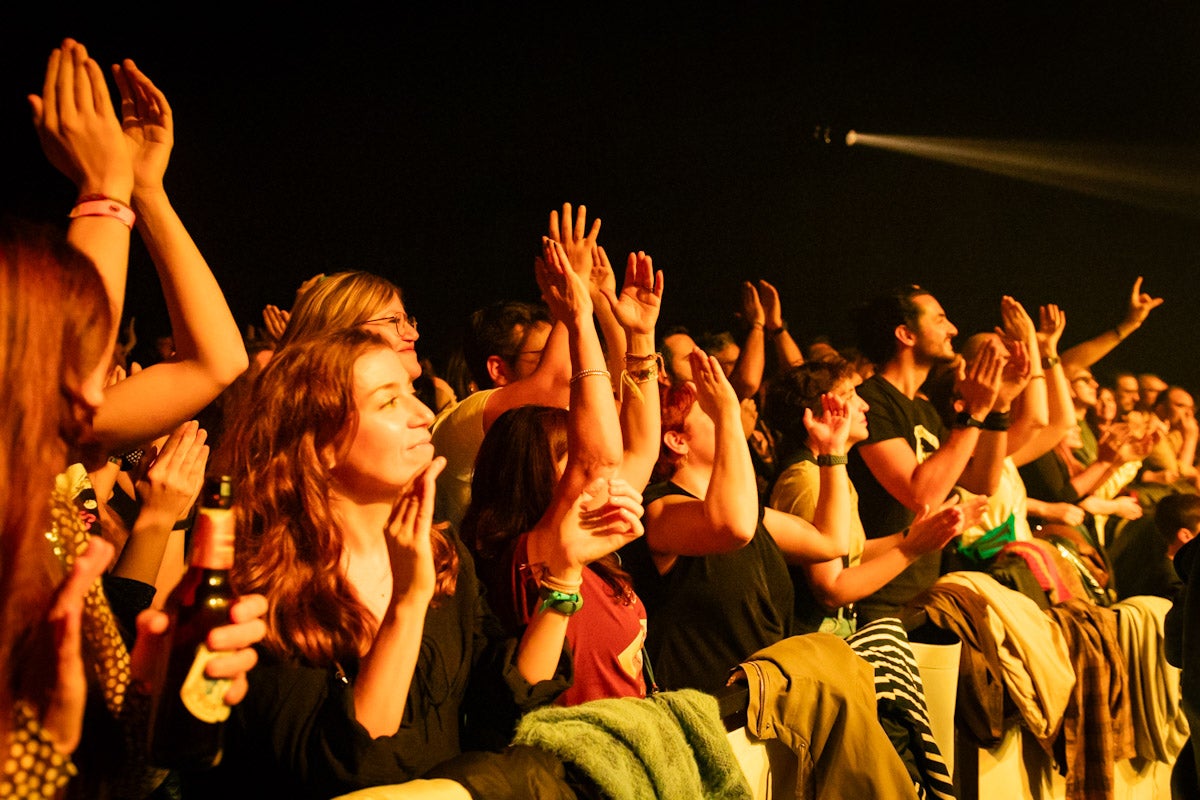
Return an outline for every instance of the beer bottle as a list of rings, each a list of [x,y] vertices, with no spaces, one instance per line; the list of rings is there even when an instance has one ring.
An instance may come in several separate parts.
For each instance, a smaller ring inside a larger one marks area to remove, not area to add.
[[[191,536],[189,566],[177,587],[170,594],[163,609],[170,619],[156,672],[150,724],[150,752],[152,762],[161,767],[180,769],[206,769],[219,764],[223,753],[224,723],[231,711],[223,700],[231,681],[205,677],[204,667],[212,655],[205,643],[210,629],[230,623],[230,609],[237,598],[230,581],[235,540],[232,481],[228,475],[206,478]]]

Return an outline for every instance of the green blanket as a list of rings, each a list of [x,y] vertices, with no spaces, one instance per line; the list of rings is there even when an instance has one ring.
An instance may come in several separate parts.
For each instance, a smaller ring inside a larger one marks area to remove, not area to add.
[[[611,800],[749,800],[753,796],[726,736],[716,699],[707,693],[686,689],[658,693],[646,699],[626,698],[597,700],[571,707],[548,706],[527,713],[518,725],[513,743],[538,746],[579,767]]]

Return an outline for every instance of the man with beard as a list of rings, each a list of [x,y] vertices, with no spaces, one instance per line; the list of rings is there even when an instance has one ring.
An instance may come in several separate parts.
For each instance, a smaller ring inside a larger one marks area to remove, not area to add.
[[[1008,408],[995,408],[1007,353],[996,339],[968,367],[954,351],[953,340],[958,332],[937,300],[926,290],[913,284],[879,296],[860,309],[855,321],[861,352],[876,365],[875,374],[859,387],[859,394],[868,404],[868,438],[850,450],[849,475],[859,494],[860,515],[868,538],[884,537],[905,529],[922,509],[937,509],[957,486],[976,494],[990,494],[998,482],[1006,449]],[[858,605],[859,623],[885,616],[904,616],[903,606],[934,583],[941,572],[941,552],[936,550],[921,557],[890,582]],[[963,405],[952,429],[946,429],[935,407],[918,392],[935,364],[959,361],[954,392]]]

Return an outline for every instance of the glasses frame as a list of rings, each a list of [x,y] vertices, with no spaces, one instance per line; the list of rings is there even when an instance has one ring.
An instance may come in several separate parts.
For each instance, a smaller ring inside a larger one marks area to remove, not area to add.
[[[403,327],[406,325],[411,327],[415,333],[418,328],[418,324],[417,320],[414,316],[404,313],[400,313],[374,319],[365,320],[363,324],[371,324],[388,323],[392,324],[395,328],[397,336],[403,337]]]

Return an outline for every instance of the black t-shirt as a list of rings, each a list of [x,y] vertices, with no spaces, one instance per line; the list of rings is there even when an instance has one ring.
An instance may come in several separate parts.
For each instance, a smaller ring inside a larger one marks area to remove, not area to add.
[[[909,399],[878,373],[858,387],[858,393],[868,404],[868,439],[851,449],[847,472],[859,495],[859,512],[867,538],[880,538],[901,531],[911,523],[914,513],[895,498],[881,485],[862,458],[859,447],[901,437],[916,455],[919,464],[937,449],[946,432],[940,416],[932,404],[922,398]],[[857,605],[860,624],[885,616],[896,615],[903,606],[935,582],[941,571],[941,553],[933,552],[921,557],[890,582]]]
[[[764,508],[760,505],[758,526],[751,543],[731,552],[706,556],[679,556],[668,573],[659,576],[644,536],[621,549],[622,562],[633,578],[635,590],[645,605],[648,618],[647,651],[658,685],[665,690],[691,688],[712,693],[724,687],[731,670],[753,653],[792,634],[793,591],[784,556],[762,522]],[[645,507],[669,494],[693,496],[671,482],[650,485],[644,492]]]

